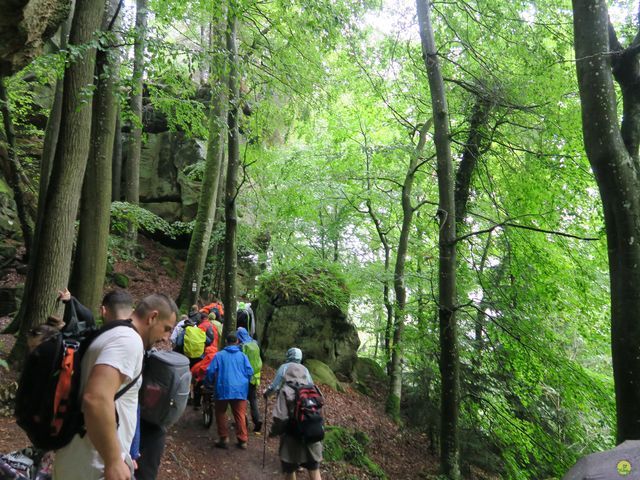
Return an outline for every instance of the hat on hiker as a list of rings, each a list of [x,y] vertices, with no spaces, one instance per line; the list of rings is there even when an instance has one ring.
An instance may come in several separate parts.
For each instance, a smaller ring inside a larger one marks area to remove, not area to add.
[[[289,362],[300,363],[302,359],[302,351],[298,348],[293,347],[295,348],[290,348],[287,352],[286,360]]]

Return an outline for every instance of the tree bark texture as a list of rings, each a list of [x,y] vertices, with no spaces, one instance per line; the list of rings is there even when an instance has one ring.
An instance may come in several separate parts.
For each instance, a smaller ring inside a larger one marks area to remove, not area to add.
[[[27,201],[24,194],[24,187],[21,180],[20,163],[17,153],[15,134],[11,114],[11,110],[7,90],[6,90],[3,77],[0,77],[0,110],[2,114],[4,131],[7,139],[8,149],[8,160],[4,166],[9,174],[7,179],[12,190],[25,246],[27,259],[30,253],[33,242],[33,228],[27,210]]]
[[[573,0],[575,48],[578,82],[581,101],[584,144],[602,199],[608,248],[611,294],[611,325],[613,367],[616,401],[618,443],[632,439],[640,439],[640,329],[640,212],[638,148],[640,129],[638,95],[626,93],[629,79],[637,78],[637,46],[633,45],[624,51],[615,53],[612,72],[612,57],[609,46],[608,15],[606,2],[595,0]],[[624,105],[622,130],[618,126],[618,121],[613,72],[621,83]],[[636,65],[623,65],[631,58]]]
[[[83,186],[79,217],[80,224],[70,285],[70,289],[80,302],[96,312],[100,306],[106,272],[110,217],[112,174],[112,163],[117,110],[116,84],[119,61],[119,52],[105,47],[96,53],[95,79],[97,84],[93,99],[90,149]],[[102,24],[103,31],[107,29],[116,12],[118,0],[109,0]]]
[[[27,332],[32,326],[42,324],[55,308],[57,292],[65,288],[68,282],[75,230],[75,222],[89,150],[92,112],[91,97],[96,54],[94,49],[87,49],[78,60],[68,66],[64,75],[64,88],[62,114],[59,137],[46,200],[41,233],[37,239],[38,245],[32,269],[28,275],[24,296],[28,301],[22,302],[20,313],[21,322],[20,335],[11,355],[11,361],[21,361],[25,352]],[[70,44],[79,46],[90,42],[100,26],[105,4],[105,0],[87,0],[77,4],[71,28]]]
[[[402,336],[404,328],[406,301],[405,267],[414,211],[411,199],[413,185],[418,164],[423,152],[426,140],[426,136],[431,125],[431,121],[427,121],[421,128],[417,147],[412,154],[402,188],[401,200],[403,212],[401,230],[397,249],[393,283],[395,295],[393,336],[391,349],[390,376],[390,386],[386,404],[386,412],[396,421],[400,421],[400,405],[402,390]]]
[[[120,111],[120,107],[118,105],[116,115],[116,122],[115,126],[114,139],[112,163],[112,185],[111,189],[112,193],[112,201],[121,201],[122,170],[123,161],[122,148],[122,127]]]
[[[237,20],[234,13],[230,8],[229,15],[229,23],[227,31],[227,48],[229,55],[229,76],[228,80],[229,88],[228,137],[228,159],[225,194],[225,217],[224,268],[224,294],[223,298],[225,309],[225,315],[223,335],[225,337],[234,330],[236,319],[237,302],[236,295],[237,255],[237,213],[236,200],[238,184],[239,156],[239,89],[237,39]]]
[[[207,147],[207,154],[202,187],[194,229],[192,234],[178,303],[183,309],[187,309],[196,302],[200,295],[204,268],[209,248],[217,203],[218,185],[224,152],[228,105],[227,88],[225,84],[225,71],[227,63],[224,58],[216,58],[212,63],[212,72],[219,72],[210,76],[211,86],[211,105],[209,115],[209,135]],[[218,51],[224,52],[225,42],[224,28],[218,28],[217,33],[219,46]],[[227,21],[222,20],[225,27]]]
[[[131,127],[125,166],[125,201],[137,205],[139,201],[139,177],[142,137],[142,110],[143,88],[144,58],[147,30],[148,0],[136,0],[136,20],[135,24],[136,34],[134,46],[134,59],[132,81],[132,90],[129,101],[130,110],[134,118]],[[137,233],[135,228],[131,225],[129,234],[130,240],[135,240]]]
[[[445,89],[437,54],[428,0],[417,0],[417,10],[423,56],[428,76],[434,120],[434,140],[436,149],[439,202],[438,216],[440,221],[439,240],[439,322],[440,348],[441,396],[441,433],[440,437],[441,453],[441,471],[450,480],[460,480],[458,428],[459,404],[459,357],[457,340],[456,311],[456,234],[454,186],[455,175],[450,143],[449,120]]]

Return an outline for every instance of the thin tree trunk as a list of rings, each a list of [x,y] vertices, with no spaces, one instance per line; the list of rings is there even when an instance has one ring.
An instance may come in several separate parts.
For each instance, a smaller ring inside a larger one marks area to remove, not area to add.
[[[68,66],[65,72],[62,116],[59,138],[47,196],[41,232],[37,239],[38,245],[33,264],[34,268],[29,272],[24,297],[27,301],[22,302],[20,313],[21,322],[19,338],[11,354],[11,361],[21,362],[26,351],[26,334],[32,326],[42,324],[55,308],[57,292],[67,287],[74,239],[75,222],[89,150],[91,127],[91,103],[87,102],[86,91],[92,89],[95,63],[95,49],[86,49],[77,60]],[[81,46],[90,42],[99,28],[105,5],[105,0],[87,0],[77,5],[71,28],[70,45]]]
[[[0,111],[3,117],[3,124],[8,146],[8,151],[9,158],[6,166],[9,173],[8,180],[14,195],[14,199],[16,206],[27,257],[28,259],[33,242],[33,233],[31,221],[27,212],[27,207],[20,172],[20,162],[17,154],[15,134],[12,121],[10,105],[8,96],[4,82],[4,78],[0,76]]]
[[[403,215],[400,236],[397,249],[393,283],[395,295],[393,335],[393,344],[391,348],[390,376],[389,381],[390,386],[386,404],[386,412],[396,421],[400,421],[400,406],[402,390],[402,361],[403,357],[402,344],[402,334],[403,336],[406,302],[405,266],[414,211],[411,200],[412,189],[419,160],[422,154],[426,140],[426,136],[431,125],[431,121],[427,121],[420,129],[418,144],[411,157],[403,185],[401,198]]]
[[[211,104],[209,116],[209,135],[207,149],[207,155],[202,187],[194,229],[191,238],[183,280],[178,303],[185,310],[195,303],[200,295],[203,273],[209,249],[217,202],[218,185],[225,144],[226,124],[228,104],[227,87],[224,83],[227,63],[223,56],[222,60],[218,58],[212,64],[212,71],[218,71],[217,75],[210,75],[211,87]],[[224,28],[217,28],[220,46],[218,51],[224,51],[225,41]],[[221,21],[226,27],[226,19],[222,17]]]
[[[638,46],[634,43],[622,52],[611,54],[610,41],[614,51],[619,49],[614,35],[609,36],[607,2],[595,0],[573,0],[575,46],[577,73],[582,110],[582,121],[585,150],[593,171],[602,199],[608,248],[611,294],[611,330],[613,369],[616,399],[617,427],[617,442],[640,439],[640,328],[640,198],[640,166],[638,162],[638,139],[640,135],[639,97],[626,94],[628,81],[638,81]],[[612,62],[623,93],[624,115],[622,132],[618,125],[616,97],[612,73]]]
[[[115,126],[112,165],[112,201],[121,201],[122,170],[123,163],[122,152],[122,128],[120,111],[120,107],[118,106],[116,114],[116,122]]]
[[[440,462],[443,474],[452,480],[460,480],[458,428],[459,404],[459,357],[457,340],[456,309],[456,234],[454,186],[455,177],[450,142],[448,106],[433,33],[428,0],[417,0],[417,10],[423,56],[429,81],[434,119],[434,140],[436,149],[439,198],[438,216],[440,221],[439,238],[439,319],[440,341],[441,403],[441,434],[440,438],[441,452]]]
[[[109,233],[112,178],[112,165],[117,109],[116,84],[120,53],[105,46],[96,54],[96,63],[95,76],[97,84],[93,100],[91,139],[88,161],[84,180],[79,218],[80,222],[74,263],[70,285],[70,289],[79,301],[96,312],[101,301],[106,270]],[[103,19],[103,31],[108,28],[114,17],[119,0],[107,0],[109,3]]]
[[[127,160],[125,166],[125,201],[137,205],[139,201],[139,175],[142,139],[142,108],[143,90],[144,58],[147,30],[148,0],[136,0],[136,20],[135,24],[136,32],[134,47],[134,59],[132,81],[133,87],[129,101],[130,108],[133,118],[128,146]],[[130,225],[128,238],[134,242],[137,237],[137,229]]]
[[[373,210],[370,200],[367,200],[367,210],[373,222],[380,240],[383,246],[384,254],[384,269],[383,290],[383,303],[385,307],[386,315],[386,319],[384,333],[384,349],[387,365],[387,373],[390,374],[390,363],[392,342],[393,322],[393,304],[390,298],[390,294],[389,275],[390,267],[391,249],[385,233],[382,229],[381,222]]]
[[[390,298],[390,292],[389,277],[391,253],[391,247],[388,241],[387,234],[382,227],[382,223],[373,208],[371,198],[368,198],[366,202],[368,213],[375,226],[376,232],[384,250],[384,269],[383,290],[383,302],[386,312],[386,319],[384,333],[384,349],[387,374],[390,375],[391,371],[391,352],[393,325],[393,304]],[[364,147],[366,159],[367,191],[370,197],[372,188],[370,170],[370,152],[367,135],[361,124],[361,131],[364,141]]]
[[[228,124],[228,163],[225,194],[225,231],[224,254],[225,263],[224,276],[224,297],[225,315],[223,335],[224,337],[233,331],[236,321],[236,307],[237,243],[236,238],[237,222],[236,199],[238,186],[237,181],[239,166],[239,94],[237,38],[237,20],[235,11],[229,10],[229,25],[227,31],[227,48],[229,55],[229,101]]]
[[[486,126],[492,109],[491,103],[486,99],[476,95],[476,98],[470,120],[469,133],[463,150],[460,164],[456,173],[455,186],[456,217],[457,227],[459,228],[463,226],[470,194],[472,177],[477,166],[478,160],[482,152],[482,148],[484,143],[483,134],[483,130]]]

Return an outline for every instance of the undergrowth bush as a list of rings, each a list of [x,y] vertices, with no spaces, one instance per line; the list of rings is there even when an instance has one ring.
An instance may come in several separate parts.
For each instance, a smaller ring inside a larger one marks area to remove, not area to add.
[[[111,205],[111,228],[113,233],[124,234],[128,229],[129,224],[133,224],[137,228],[152,234],[158,232],[160,232],[173,239],[180,235],[191,233],[195,222],[183,222],[179,221],[170,223],[148,210],[140,206],[125,202],[113,202]]]

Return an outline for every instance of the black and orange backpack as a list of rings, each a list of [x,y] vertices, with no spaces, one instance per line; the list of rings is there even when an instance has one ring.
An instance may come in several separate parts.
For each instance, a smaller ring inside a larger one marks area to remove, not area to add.
[[[80,387],[81,379],[80,367],[83,356],[92,342],[101,334],[115,327],[124,326],[134,328],[131,321],[124,320],[111,322],[99,328],[94,327],[93,319],[89,322],[79,321],[74,311],[70,316],[65,312],[66,324],[60,332],[44,341],[29,354],[18,384],[15,413],[17,424],[24,430],[35,447],[44,450],[56,450],[68,444],[76,433],[84,433],[84,421],[81,409]],[[137,382],[137,376],[133,381],[117,393],[115,399],[119,398]]]

